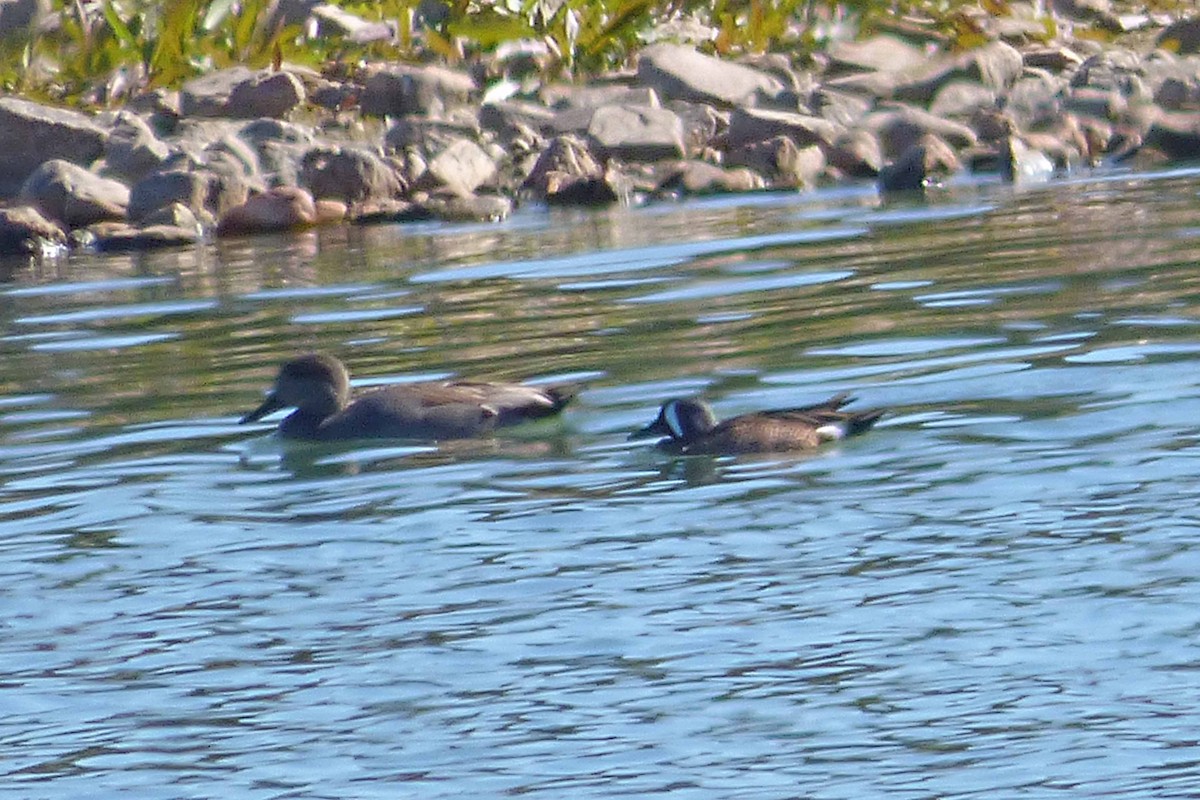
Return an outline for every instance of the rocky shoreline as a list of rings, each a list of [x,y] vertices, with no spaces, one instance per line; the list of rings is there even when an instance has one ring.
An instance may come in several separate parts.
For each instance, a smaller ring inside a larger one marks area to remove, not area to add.
[[[887,34],[858,42],[836,43],[802,66],[779,54],[732,61],[711,57],[686,44],[646,46],[633,70],[597,78],[586,85],[540,85],[526,92],[514,77],[538,52],[512,47],[469,69],[379,63],[363,65],[350,75],[322,74],[284,64],[278,70],[229,69],[194,79],[178,92],[155,91],[128,99],[121,108],[86,114],[14,97],[0,98],[0,253],[53,254],[71,246],[120,251],[194,245],[209,237],[299,229],[321,224],[503,219],[518,202],[599,205],[710,193],[803,189],[849,181],[875,181],[882,194],[916,192],[962,170],[995,173],[1012,182],[1043,180],[1109,162],[1145,169],[1200,158],[1200,20],[1116,15],[1095,2],[1074,10],[1118,33],[1104,45],[1088,37],[1044,43],[1045,22],[1035,17],[978,18],[987,43],[965,52],[947,52],[933,36]]]

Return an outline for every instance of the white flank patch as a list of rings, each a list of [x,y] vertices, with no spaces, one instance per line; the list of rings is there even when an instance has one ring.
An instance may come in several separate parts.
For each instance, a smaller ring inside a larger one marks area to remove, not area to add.
[[[846,430],[843,424],[831,423],[817,427],[815,432],[822,440],[839,440],[845,437]]]

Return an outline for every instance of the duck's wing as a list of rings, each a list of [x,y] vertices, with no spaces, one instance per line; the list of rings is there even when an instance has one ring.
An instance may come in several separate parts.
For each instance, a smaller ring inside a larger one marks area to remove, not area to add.
[[[327,424],[373,431],[371,435],[437,439],[470,437],[487,433],[497,427],[548,416],[559,412],[575,394],[564,387],[542,387],[496,382],[448,380],[400,384],[383,387],[364,393]]]
[[[517,413],[529,418],[557,413],[576,395],[579,389],[578,385],[535,386],[523,384],[466,380],[452,380],[410,385],[410,392],[417,396],[423,406],[430,408],[462,404],[472,405],[492,412],[500,416]]]
[[[842,393],[822,402],[808,406],[759,412],[753,415],[776,421],[780,424],[800,428],[810,428],[823,440],[844,438],[864,432],[874,425],[885,413],[885,409],[873,409],[854,411],[842,410],[844,406],[855,399],[848,394]]]

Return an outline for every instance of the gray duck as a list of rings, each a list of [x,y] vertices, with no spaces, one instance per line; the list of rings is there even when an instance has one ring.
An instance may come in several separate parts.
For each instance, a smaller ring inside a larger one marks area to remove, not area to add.
[[[847,394],[840,394],[823,402],[803,407],[755,412],[737,416],[718,422],[710,407],[699,399],[670,399],[663,404],[655,420],[629,437],[635,439],[657,436],[664,437],[657,443],[660,448],[678,454],[730,454],[773,453],[812,450],[827,442],[838,440],[867,431],[884,414],[884,410],[845,411],[841,408],[854,399]]]
[[[295,410],[279,424],[279,433],[286,438],[313,440],[345,440],[369,438],[430,439],[466,439],[487,434],[498,428],[559,413],[580,388],[574,385],[534,386],[521,384],[459,380],[424,381],[377,388],[352,398],[348,371],[339,359],[325,354],[309,354],[287,361],[280,369],[271,392],[260,406],[240,419],[242,424],[256,421],[277,410],[294,406]]]

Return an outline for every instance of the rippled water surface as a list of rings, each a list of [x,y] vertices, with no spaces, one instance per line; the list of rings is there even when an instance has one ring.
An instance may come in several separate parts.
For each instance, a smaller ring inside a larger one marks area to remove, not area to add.
[[[871,191],[723,199],[600,213],[522,212],[502,226],[393,226],[219,242],[200,251],[4,263],[0,296],[0,790],[14,797],[331,798],[567,797],[828,798],[1195,797],[1200,760],[1200,376],[1200,173],[1106,177],[1028,191],[966,186],[923,205],[882,206]],[[585,380],[589,387],[563,417],[490,440],[441,446],[383,441],[320,446],[279,442],[267,425],[239,426],[285,358],[306,350],[330,351],[348,362],[359,386],[440,375]],[[626,439],[670,395],[705,395],[722,415],[816,401],[841,390],[892,411],[873,433],[800,458],[673,458]]]

